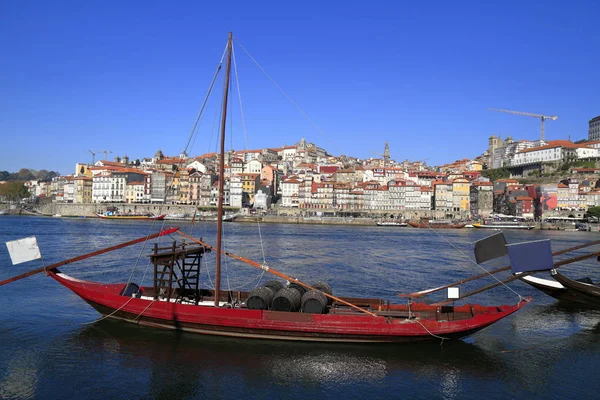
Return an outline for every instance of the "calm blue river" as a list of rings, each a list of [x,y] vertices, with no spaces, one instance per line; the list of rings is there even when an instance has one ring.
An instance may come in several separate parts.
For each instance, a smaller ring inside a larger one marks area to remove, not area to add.
[[[523,310],[462,341],[413,345],[345,345],[290,343],[215,338],[183,333],[160,331],[99,319],[99,315],[79,298],[42,274],[0,287],[0,399],[408,399],[591,399],[600,396],[600,312],[561,309],[553,299],[518,281],[473,297],[470,302],[499,305],[517,303],[517,294],[535,298]],[[327,281],[338,295],[378,297],[403,301],[394,295],[434,287],[483,272],[470,260],[473,242],[494,232],[467,229],[438,231],[410,228],[248,224],[232,223],[225,225],[225,249],[258,260],[309,283],[319,280]],[[0,216],[0,280],[43,266],[40,260],[12,266],[4,241],[36,235],[46,265],[153,233],[163,226],[161,222]],[[150,284],[149,246],[137,245],[61,268],[68,273],[79,278],[107,282],[125,282],[132,273],[134,283]],[[509,243],[551,237],[554,251],[600,238],[599,232],[506,231]],[[224,264],[224,286],[232,289],[253,287],[269,278],[258,270],[229,261]],[[562,269],[566,276],[600,278],[600,265],[595,259]],[[212,242],[214,222],[181,229]],[[209,267],[203,269],[203,280],[209,287],[215,278]],[[490,277],[465,287],[463,291],[494,282]],[[503,259],[485,265],[489,269],[502,266]]]

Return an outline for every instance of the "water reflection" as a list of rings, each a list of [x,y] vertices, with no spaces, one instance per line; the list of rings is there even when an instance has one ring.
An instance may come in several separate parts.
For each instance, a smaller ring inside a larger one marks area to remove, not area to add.
[[[134,365],[143,369],[148,377],[147,396],[154,398],[166,397],[176,389],[179,398],[193,398],[206,391],[227,397],[234,397],[233,393],[259,393],[270,398],[281,398],[281,393],[310,392],[319,392],[329,387],[352,392],[352,388],[367,385],[376,391],[385,389],[390,382],[399,387],[411,388],[415,380],[433,382],[446,397],[451,398],[459,394],[465,379],[491,379],[503,367],[501,358],[492,356],[473,345],[462,342],[447,343],[442,347],[438,344],[396,346],[341,345],[255,341],[198,336],[192,334],[156,331],[109,321],[101,321],[71,337],[66,345],[76,353],[101,354],[123,372]]]

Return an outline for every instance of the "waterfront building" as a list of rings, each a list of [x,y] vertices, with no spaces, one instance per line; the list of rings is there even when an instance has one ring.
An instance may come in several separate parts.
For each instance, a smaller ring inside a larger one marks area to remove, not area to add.
[[[569,208],[569,186],[561,182],[557,186],[557,206],[556,206],[560,211],[560,209],[564,209],[565,210]]]
[[[165,203],[167,195],[167,190],[171,180],[172,174],[162,171],[152,171],[151,184],[150,202],[154,204],[161,204]]]
[[[253,203],[254,201],[253,197],[256,192],[256,188],[260,177],[260,173],[243,173],[238,175],[241,179],[243,191],[244,192],[248,193],[251,202]]]
[[[230,189],[230,205],[233,207],[239,208],[243,207],[243,187],[240,175],[236,175],[231,177],[229,185]]]
[[[64,182],[63,187],[63,192],[62,201],[65,203],[73,203],[75,198],[75,192],[74,177],[72,176],[67,176]]]
[[[145,184],[142,180],[138,182],[135,181],[131,182],[127,182],[126,187],[125,203],[144,203],[146,199],[145,196]]]
[[[424,210],[431,210],[432,206],[432,191],[430,187],[428,186],[421,186],[420,206],[419,209]]]
[[[216,174],[207,174],[200,175],[199,182],[199,191],[198,206],[206,207],[210,205],[211,193],[214,182],[216,182],[217,178]]]
[[[334,190],[334,186],[333,182],[318,183],[313,181],[311,187],[310,207],[308,208],[326,209],[330,210],[333,209]]]
[[[480,181],[476,181],[471,183],[470,192],[470,213],[472,218],[487,218],[493,213],[493,184],[490,182]]]
[[[210,196],[209,205],[213,207],[217,207],[218,203],[219,195],[219,182],[217,179],[213,184],[210,192]],[[230,186],[228,181],[224,181],[223,188],[223,206],[231,206]]]
[[[391,209],[403,211],[406,207],[406,181],[402,179],[393,179],[388,182],[388,188],[390,207]]]
[[[189,199],[190,195],[190,173],[196,172],[193,170],[184,168],[178,171],[179,175],[179,190],[178,195],[177,204],[188,204]]]
[[[406,192],[405,203],[405,210],[431,210],[431,191],[427,190],[425,195],[422,196],[424,186],[419,185],[411,180],[406,181],[405,194]]]
[[[311,200],[312,194],[312,184],[313,182],[312,177],[307,179],[300,179],[300,182],[298,186],[298,204],[299,208],[310,208],[312,199]]]
[[[268,200],[269,196],[260,189],[259,189],[255,195],[254,198],[254,208],[258,209],[262,209],[264,210],[268,209],[270,205]]]
[[[122,175],[115,175],[111,172],[103,172],[93,177],[92,190],[92,202],[96,203],[113,202],[124,202],[124,196],[126,181],[126,177]]]
[[[433,209],[441,211],[448,213],[453,210],[453,185],[452,181],[447,181],[437,180],[432,182],[433,194]]]
[[[281,186],[282,188],[282,200],[281,207],[299,207],[299,201],[298,197],[300,181],[294,176],[290,177],[290,178],[283,181]]]
[[[458,212],[468,212],[470,209],[470,187],[471,185],[469,181],[463,178],[457,178],[452,183],[452,191],[453,199],[452,203],[453,211]]]
[[[333,185],[333,208],[343,211],[351,210],[353,204],[351,192],[351,187],[349,183],[344,183],[334,182]]]
[[[533,199],[528,196],[516,196],[514,200],[515,204],[515,209],[516,211],[514,215],[526,218],[534,219]]]
[[[364,208],[364,192],[362,188],[363,187],[358,186],[351,189],[350,193],[349,202],[349,209],[352,210],[363,210]]]
[[[379,210],[380,208],[378,202],[380,197],[379,192],[382,186],[381,183],[375,180],[371,180],[363,183],[363,192],[364,206],[366,210]],[[367,169],[364,171],[368,173],[369,169]],[[389,197],[389,191],[388,193],[388,199]]]
[[[92,189],[93,181],[92,177],[83,176],[79,176],[74,178],[74,186],[75,194],[73,202],[79,204],[92,203]]]
[[[586,192],[586,209],[590,207],[595,207],[600,206],[600,189],[596,188],[596,189],[591,190],[588,192]]]

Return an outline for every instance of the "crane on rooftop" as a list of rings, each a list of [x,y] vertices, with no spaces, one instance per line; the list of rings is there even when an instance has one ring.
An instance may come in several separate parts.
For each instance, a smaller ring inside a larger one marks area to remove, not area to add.
[[[525,112],[516,111],[501,109],[489,108],[489,110],[494,111],[509,113],[519,115],[528,116],[541,119],[541,140],[544,140],[544,123],[546,119],[557,120],[559,116],[549,116],[540,114]]]
[[[90,152],[92,155],[92,165],[94,165],[95,155],[96,153],[90,150],[87,151]]]
[[[104,161],[108,160],[107,159],[107,154],[109,154],[113,152],[109,150],[104,150],[102,151],[104,154]]]

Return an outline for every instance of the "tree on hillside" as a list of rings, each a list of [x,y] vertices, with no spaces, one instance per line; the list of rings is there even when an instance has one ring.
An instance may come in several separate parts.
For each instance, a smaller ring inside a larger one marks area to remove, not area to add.
[[[50,180],[55,177],[60,175],[59,174],[58,172],[50,171],[43,169],[36,173],[36,179],[44,181]]]
[[[17,202],[24,198],[26,198],[30,196],[28,189],[25,187],[23,182],[11,181],[0,185],[0,197],[7,201],[12,202]]]
[[[481,174],[481,175],[490,179],[491,181],[495,181],[499,179],[503,179],[510,178],[510,172],[508,169],[504,168],[498,168],[494,169],[491,169],[483,170]]]
[[[589,207],[587,210],[586,215],[587,217],[591,216],[593,217],[600,218],[600,207],[596,206],[597,207]]]
[[[21,168],[17,174],[17,179],[21,181],[25,181],[34,179],[35,177],[31,170],[25,168]]]

